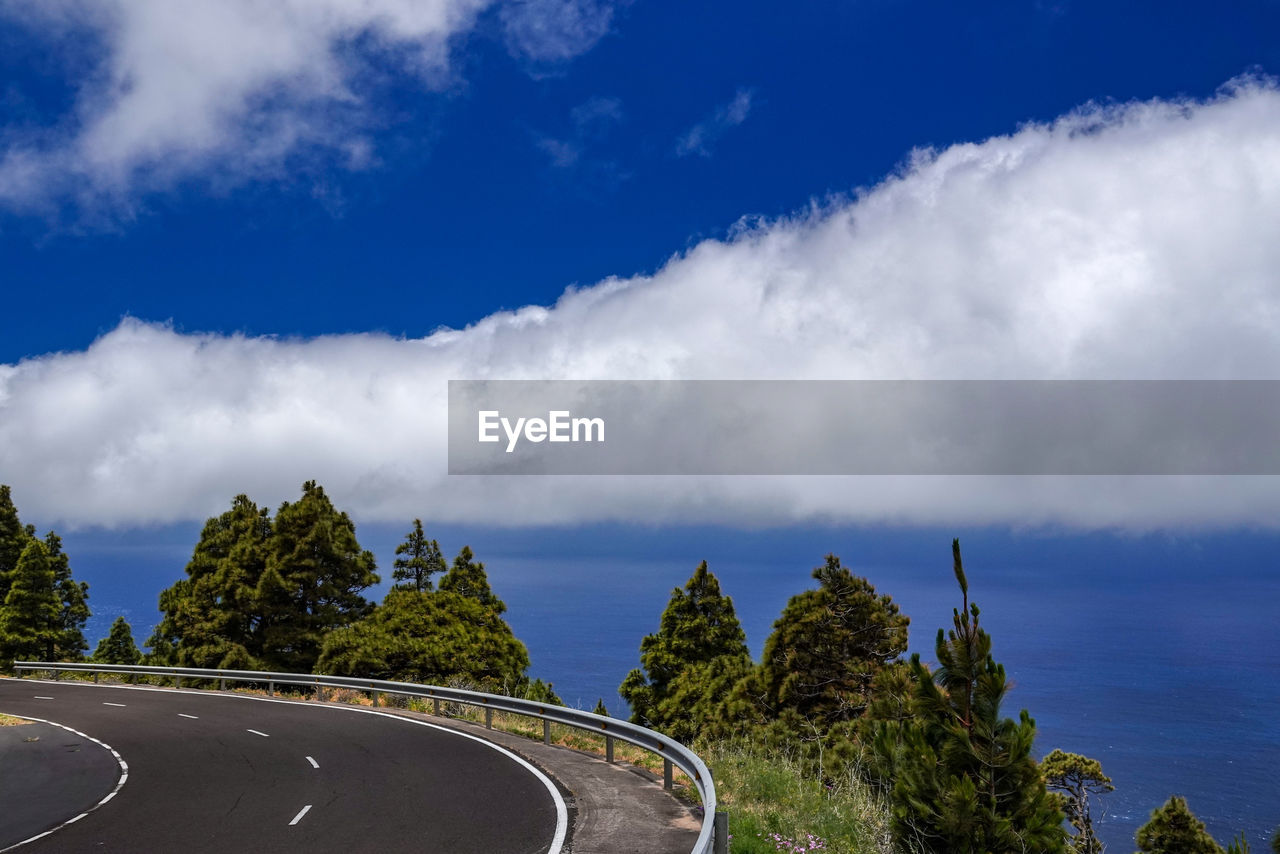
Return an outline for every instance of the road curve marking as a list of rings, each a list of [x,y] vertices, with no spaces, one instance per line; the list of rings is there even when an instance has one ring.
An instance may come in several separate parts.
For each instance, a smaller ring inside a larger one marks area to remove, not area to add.
[[[52,721],[24,715],[10,715],[17,717],[58,727],[96,744],[109,751],[117,762],[121,772],[120,776],[114,788],[93,806],[76,816],[48,830],[0,850],[0,854],[14,850],[22,846],[47,836],[66,826],[78,821],[107,803],[119,793],[129,776],[128,765],[119,753],[109,745],[102,741],[65,725]]]
[[[249,729],[246,731],[263,737],[269,737],[269,734],[253,729]]]
[[[359,707],[315,703],[241,694],[210,692],[208,696],[240,700],[304,706],[308,707],[374,715],[434,729],[469,739],[487,746],[508,757],[519,764],[540,780],[552,797],[557,816],[555,835],[547,854],[561,854],[567,835],[567,806],[555,785],[542,771],[515,753],[495,743],[474,735],[441,725],[380,711]],[[171,693],[173,689],[130,685],[112,685],[112,689],[142,691],[158,693]],[[91,688],[101,687],[91,683],[66,682],[57,684]],[[33,683],[56,684],[48,680],[31,679]]]
[[[319,767],[318,763],[314,758],[310,756],[306,756],[307,761],[311,764],[313,768],[318,769]]]
[[[178,713],[178,716],[190,719],[199,719],[198,716],[182,713]]]
[[[297,825],[312,807],[312,805],[305,805],[299,812],[289,823],[289,826]]]

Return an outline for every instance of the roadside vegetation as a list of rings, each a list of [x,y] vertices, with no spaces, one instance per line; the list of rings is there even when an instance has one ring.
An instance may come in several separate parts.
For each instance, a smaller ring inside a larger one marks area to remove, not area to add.
[[[816,586],[793,595],[774,625],[760,661],[753,660],[732,603],[704,560],[671,596],[654,632],[639,641],[639,664],[618,687],[635,721],[695,747],[712,769],[721,808],[729,813],[734,853],[828,851],[855,854],[1101,854],[1090,802],[1115,788],[1097,760],[1055,749],[1037,763],[1032,754],[1037,727],[1026,709],[1013,716],[1002,708],[1010,685],[970,594],[958,541],[952,542],[952,570],[959,593],[949,629],[937,629],[932,665],[906,653],[910,621],[893,600],[830,554],[810,575]],[[363,596],[379,580],[373,554],[359,546],[353,521],[312,481],[273,514],[240,494],[225,513],[207,520],[182,577],[160,594],[161,621],[140,651],[127,621],[118,617],[92,654],[95,662],[331,674],[452,686],[559,704],[553,685],[531,676],[529,654],[502,616],[507,610],[469,546],[449,562],[415,519],[392,563],[392,587],[379,604]],[[87,650],[88,586],[74,579],[59,537],[21,524],[8,487],[0,485],[0,671],[16,660],[79,661]],[[1172,796],[1135,835],[1139,854],[1224,853],[1183,799]],[[552,743],[604,755],[605,737],[552,724]],[[615,740],[614,757],[660,776],[663,760],[649,752]],[[540,720],[495,711],[493,728],[541,740]],[[299,699],[372,704],[369,693],[348,689],[294,690]],[[427,714],[435,708],[429,701],[383,694],[381,704]],[[483,709],[446,702],[440,712],[484,726]],[[677,771],[676,790],[696,805],[697,793]],[[266,694],[266,685],[234,685],[236,691]],[[1245,854],[1248,844],[1234,839],[1225,852]],[[128,681],[171,685],[172,679],[134,677]],[[1270,847],[1280,854],[1280,832]]]

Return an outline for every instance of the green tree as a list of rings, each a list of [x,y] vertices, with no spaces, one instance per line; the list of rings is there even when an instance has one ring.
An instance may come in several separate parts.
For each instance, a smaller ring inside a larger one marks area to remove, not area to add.
[[[1280,828],[1277,828],[1272,837],[1270,842],[1270,846],[1274,854],[1280,854]]]
[[[9,588],[0,611],[0,660],[6,668],[15,660],[41,660],[58,638],[58,620],[60,609],[54,583],[54,572],[50,565],[48,552],[44,542],[30,538],[10,575]]]
[[[667,731],[681,721],[690,721],[688,710],[675,710],[664,703],[675,680],[687,667],[726,656],[750,661],[744,633],[736,616],[731,598],[722,594],[718,580],[703,560],[683,588],[674,588],[667,606],[662,615],[657,633],[644,636],[640,646],[641,668],[632,670],[620,686],[619,693],[632,707],[631,721]]]
[[[257,594],[271,546],[273,527],[267,508],[260,508],[244,494],[234,497],[229,510],[206,521],[183,578],[161,593],[159,606],[164,615],[148,642],[153,652],[149,659],[160,664],[194,667],[251,669],[261,666],[265,620]]]
[[[1115,791],[1111,779],[1103,773],[1101,765],[1097,760],[1055,749],[1041,761],[1040,769],[1048,788],[1063,793],[1063,809],[1069,822],[1075,830],[1075,834],[1069,845],[1070,850],[1079,854],[1101,854],[1103,846],[1093,829],[1088,796]]]
[[[661,722],[661,729],[672,737],[686,743],[692,743],[704,738],[724,739],[749,735],[768,721],[760,715],[754,694],[758,688],[758,670],[747,654],[724,655],[688,665],[673,678],[652,709],[651,714]]]
[[[877,595],[873,585],[841,565],[838,556],[828,554],[824,565],[813,570],[812,576],[820,583],[819,589],[807,591],[791,598],[766,642],[761,671],[766,700],[775,716],[789,709],[822,732],[837,722],[859,718],[871,702],[873,681],[877,673],[906,650],[909,620],[888,595]]]
[[[345,512],[338,511],[315,480],[304,483],[299,501],[283,503],[276,514],[265,567],[255,589],[262,643],[260,657],[268,669],[295,672],[310,672],[319,657],[324,636],[330,631],[347,625],[369,613],[372,606],[360,593],[379,581],[374,554],[359,547],[353,522]]]
[[[61,538],[51,530],[46,536],[45,543],[49,556],[50,566],[54,573],[54,583],[59,603],[56,634],[47,650],[49,661],[80,659],[89,647],[83,633],[85,625],[91,614],[88,604],[88,583],[77,581],[73,578],[68,555],[62,551]]]
[[[1232,839],[1226,850],[1225,854],[1249,854],[1250,850],[1249,844],[1243,833],[1242,833]]]
[[[489,608],[499,615],[506,611],[506,605],[491,590],[483,562],[472,561],[474,556],[469,546],[464,546],[453,562],[452,566],[440,580],[439,589],[443,592],[451,592],[477,601]]]
[[[9,578],[29,540],[30,535],[20,522],[17,509],[12,500],[11,491],[9,485],[0,485],[0,604],[4,600],[9,588]]]
[[[1051,854],[1065,851],[1064,817],[1049,793],[1031,754],[1035,733],[1035,723],[1024,709],[1018,721],[1001,717],[1000,705],[1008,689],[1004,668],[992,658],[990,637],[979,625],[979,607],[970,604],[958,539],[953,542],[954,572],[963,595],[963,608],[953,611],[953,629],[945,634],[940,629],[936,642],[937,668],[931,675],[916,654],[910,663],[916,694],[916,715],[901,728],[902,741],[893,765],[896,776],[890,797],[894,832],[902,846],[949,854],[1020,854],[1029,850]]]
[[[323,673],[435,684],[461,678],[488,691],[501,691],[521,684],[529,662],[527,651],[498,613],[477,600],[448,591],[426,592],[391,589],[381,606],[365,617],[344,628],[333,630],[325,638],[316,670]]]
[[[438,542],[426,539],[420,518],[413,521],[413,530],[406,535],[405,541],[396,547],[395,554],[406,556],[396,558],[394,562],[393,579],[396,583],[396,587],[415,590],[419,592],[432,590],[431,575],[446,572],[446,566]]]
[[[142,656],[135,643],[130,626],[123,616],[118,616],[113,623],[108,636],[100,641],[92,656],[95,662],[107,664],[132,665],[141,662]]]
[[[49,566],[54,572],[54,589],[59,602],[59,615],[56,621],[57,630],[46,634],[45,648],[35,657],[47,660],[73,660],[81,658],[87,647],[82,630],[90,614],[88,606],[88,584],[73,580],[68,557],[62,550],[61,538],[51,530],[44,539]],[[31,541],[36,538],[34,526],[21,524],[9,486],[0,485],[0,604],[6,599],[14,571],[20,557]]]
[[[609,714],[602,697],[599,697],[596,705],[593,710],[593,714],[608,717]]]
[[[1139,854],[1223,854],[1223,850],[1206,831],[1205,826],[1189,809],[1184,798],[1174,795],[1161,807],[1153,811],[1151,819],[1137,831],[1136,838]]]

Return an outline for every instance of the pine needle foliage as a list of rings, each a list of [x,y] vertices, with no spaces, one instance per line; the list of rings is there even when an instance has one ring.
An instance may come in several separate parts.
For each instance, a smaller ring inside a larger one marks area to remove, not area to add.
[[[915,654],[910,661],[917,715],[903,726],[891,798],[894,832],[902,846],[942,854],[1022,854],[1028,850],[1052,854],[1065,851],[1064,817],[1049,794],[1031,753],[1035,732],[1034,722],[1024,709],[1017,721],[1002,717],[999,708],[1008,688],[1005,669],[993,660],[991,637],[980,627],[978,606],[968,601],[968,587],[957,540],[953,542],[954,573],[963,595],[963,608],[953,611],[953,628],[948,632],[939,631],[936,643],[937,667],[931,674]]]
[[[130,625],[123,616],[118,616],[113,623],[107,636],[100,641],[92,657],[93,661],[106,664],[131,665],[139,663],[143,657],[135,643]]]
[[[658,632],[643,637],[640,648],[641,668],[633,669],[620,686],[619,693],[632,707],[631,721],[668,732],[690,717],[688,706],[672,708],[666,701],[676,680],[688,668],[724,657],[750,662],[744,633],[736,616],[731,598],[722,594],[718,578],[710,572],[706,561],[702,561],[683,588],[674,588],[667,606],[661,616]]]
[[[1223,854],[1223,850],[1208,833],[1203,823],[1190,810],[1185,799],[1175,794],[1163,806],[1153,811],[1150,820],[1137,830],[1136,837],[1139,854]]]
[[[404,555],[394,560],[392,577],[396,587],[423,592],[432,590],[432,575],[445,572],[447,568],[437,540],[427,540],[420,519],[414,519],[413,528],[406,536],[405,541],[398,545],[395,550],[396,555]]]

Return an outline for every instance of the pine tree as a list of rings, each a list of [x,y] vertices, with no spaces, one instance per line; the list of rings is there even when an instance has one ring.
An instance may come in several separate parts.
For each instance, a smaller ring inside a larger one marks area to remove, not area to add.
[[[821,587],[792,597],[777,622],[764,650],[761,675],[768,702],[775,716],[788,709],[820,730],[861,716],[871,701],[871,687],[876,674],[906,650],[909,620],[887,594],[878,596],[873,586],[864,578],[854,576],[834,554],[828,554],[824,565],[813,570],[812,577],[819,581]]]
[[[135,643],[129,623],[122,616],[118,616],[111,626],[109,635],[100,641],[92,657],[93,661],[106,664],[131,665],[136,664],[143,658]]]
[[[354,525],[346,513],[336,510],[323,490],[314,480],[303,484],[303,495],[296,503],[284,502],[276,514],[267,562],[254,594],[262,626],[262,659],[269,669],[293,672],[309,672],[316,663],[325,634],[369,614],[372,607],[360,593],[379,581],[374,554],[359,547]]]
[[[59,602],[59,615],[57,621],[57,633],[48,646],[46,660],[53,661],[78,660],[89,647],[83,633],[84,627],[91,614],[88,604],[88,583],[78,582],[72,577],[69,558],[62,550],[60,537],[51,530],[46,536],[45,541],[51,567],[54,572],[54,582]]]
[[[153,649],[151,659],[161,664],[195,667],[251,669],[261,664],[264,628],[262,610],[258,604],[257,589],[266,565],[273,528],[268,512],[242,494],[233,499],[230,510],[207,520],[185,570],[186,576],[160,594],[160,609],[165,615],[147,643]]]
[[[1161,807],[1152,812],[1151,819],[1137,831],[1136,838],[1140,854],[1223,854],[1223,850],[1206,831],[1204,823],[1195,817],[1188,807],[1185,799],[1175,795]]]
[[[0,603],[3,602],[9,587],[9,578],[30,538],[20,521],[17,510],[12,500],[10,486],[0,484]]]
[[[595,707],[593,710],[593,714],[594,714],[606,717],[610,716],[601,696],[601,698],[599,698]]]
[[[425,592],[391,589],[383,603],[366,616],[347,627],[335,629],[325,637],[317,666],[317,672],[434,684],[461,679],[484,690],[499,691],[522,684],[529,661],[526,649],[496,612],[475,599],[451,592]]]
[[[1101,854],[1103,847],[1093,828],[1089,803],[1089,794],[1098,795],[1115,790],[1111,779],[1103,773],[1101,765],[1097,760],[1055,749],[1041,761],[1040,768],[1048,788],[1063,793],[1063,809],[1069,822],[1075,830],[1075,834],[1069,844],[1069,849],[1077,854]]]
[[[407,557],[395,558],[393,576],[397,588],[412,589],[419,592],[430,591],[432,587],[431,575],[445,572],[447,568],[437,541],[426,539],[420,518],[413,521],[413,529],[406,537],[405,541],[396,547],[395,553]]]
[[[662,707],[673,683],[686,668],[724,656],[749,659],[745,635],[736,616],[731,598],[723,595],[718,580],[703,560],[683,588],[674,588],[668,604],[661,617],[658,631],[643,638],[640,647],[641,668],[632,670],[620,686],[619,693],[632,707],[631,721],[667,731],[688,713],[684,710],[674,714]]]
[[[464,546],[454,561],[452,567],[440,580],[439,589],[443,592],[451,592],[476,600],[500,615],[506,611],[506,605],[491,590],[483,563],[472,561],[474,556],[469,546]]]
[[[30,538],[10,575],[9,588],[0,611],[0,660],[7,668],[14,660],[41,660],[58,637],[59,604],[54,584],[54,572],[50,565],[47,549],[44,543]]]
[[[991,638],[979,625],[979,607],[969,602],[958,539],[953,542],[954,571],[963,595],[963,608],[953,611],[953,629],[945,634],[940,629],[936,642],[937,668],[931,675],[915,654],[910,663],[916,694],[916,716],[902,727],[902,742],[893,765],[896,775],[891,795],[894,831],[901,845],[946,854],[1021,854],[1032,851],[1054,854],[1065,851],[1063,820],[1031,754],[1035,733],[1034,722],[1024,709],[1018,721],[1000,717],[1000,705],[1008,688],[1004,668],[991,657]]]

